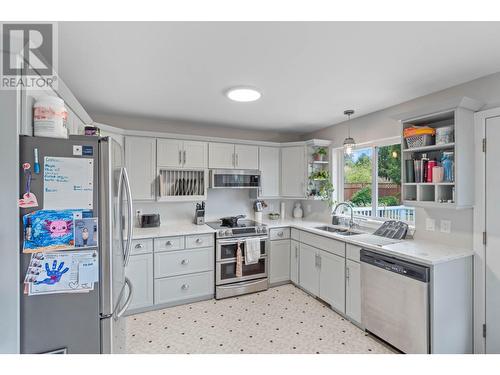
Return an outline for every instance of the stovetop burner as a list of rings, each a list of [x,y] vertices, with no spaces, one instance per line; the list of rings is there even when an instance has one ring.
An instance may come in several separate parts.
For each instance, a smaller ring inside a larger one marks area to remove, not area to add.
[[[236,226],[231,226],[225,222],[225,226],[219,221],[215,222],[211,222],[205,223],[209,226],[217,231],[216,236],[218,238],[225,237],[223,238],[234,237],[243,237],[255,235],[263,235],[267,234],[267,226],[263,224],[257,222],[253,220],[239,220]]]

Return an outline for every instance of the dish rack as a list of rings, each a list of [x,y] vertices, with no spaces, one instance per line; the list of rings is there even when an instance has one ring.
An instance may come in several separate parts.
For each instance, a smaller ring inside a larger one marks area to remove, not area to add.
[[[158,171],[159,187],[157,201],[190,201],[205,200],[207,193],[208,170],[175,170],[161,169]]]

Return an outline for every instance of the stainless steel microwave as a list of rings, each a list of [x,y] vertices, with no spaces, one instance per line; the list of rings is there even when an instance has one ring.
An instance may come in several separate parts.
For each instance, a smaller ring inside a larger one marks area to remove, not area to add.
[[[211,169],[210,172],[210,188],[253,188],[257,189],[261,187],[261,174],[259,170],[248,170],[226,169]]]

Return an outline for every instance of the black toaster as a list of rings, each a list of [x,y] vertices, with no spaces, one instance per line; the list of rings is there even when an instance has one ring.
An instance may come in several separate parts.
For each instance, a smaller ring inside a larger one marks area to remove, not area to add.
[[[144,214],[139,217],[139,223],[140,227],[145,228],[152,227],[156,227],[160,226],[160,215],[158,214]]]

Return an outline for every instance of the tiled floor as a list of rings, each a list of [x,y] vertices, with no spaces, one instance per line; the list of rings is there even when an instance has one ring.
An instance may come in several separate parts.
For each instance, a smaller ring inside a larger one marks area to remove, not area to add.
[[[389,348],[377,341],[318,301],[297,288],[289,284],[258,293],[219,301],[210,300],[131,316],[127,318],[127,352],[132,353],[365,353],[393,353]]]

